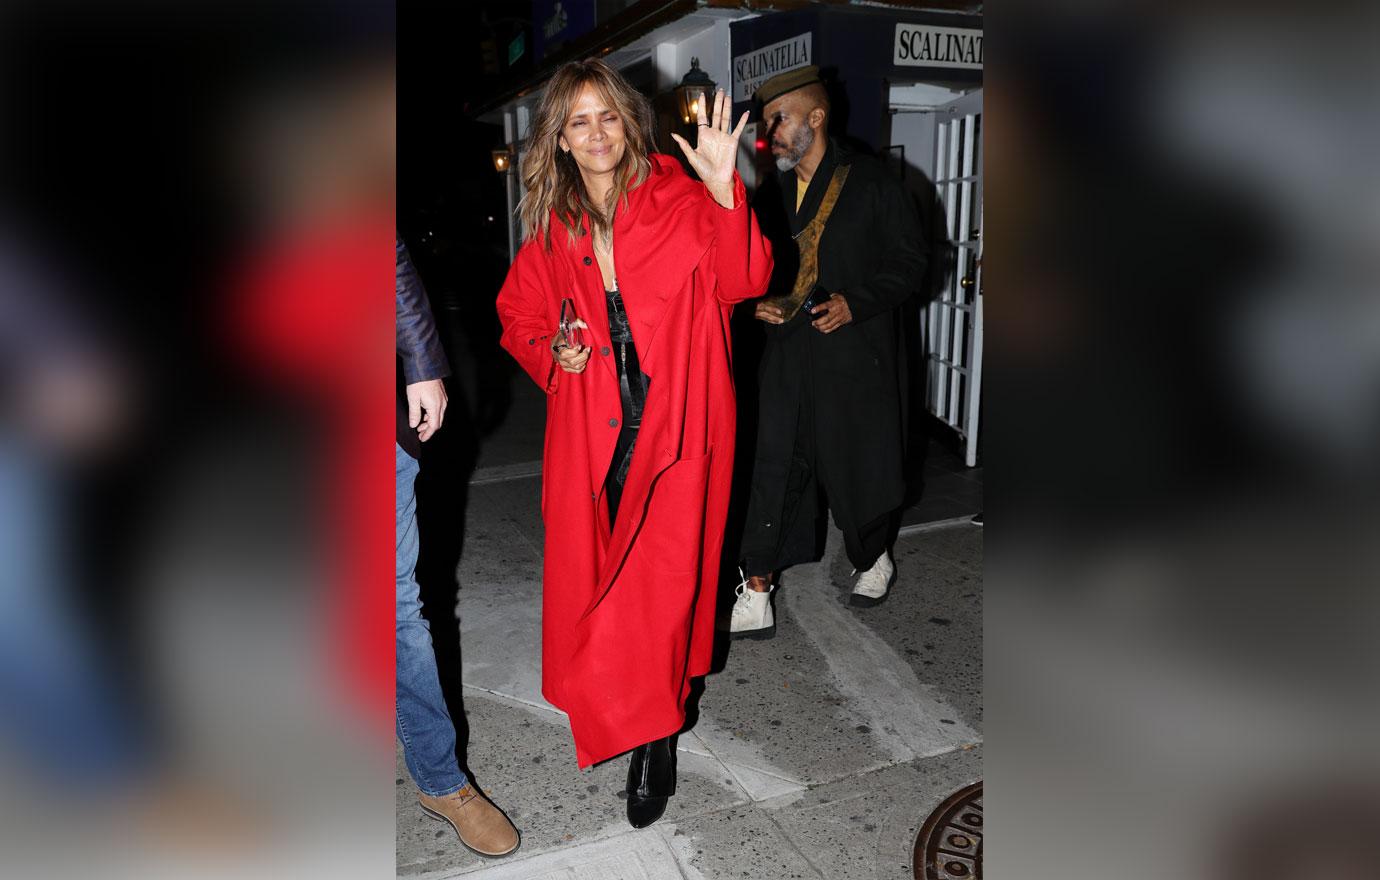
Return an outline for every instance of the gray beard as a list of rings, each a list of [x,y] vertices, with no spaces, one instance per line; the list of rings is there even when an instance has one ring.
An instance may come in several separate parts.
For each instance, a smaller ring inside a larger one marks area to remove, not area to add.
[[[783,172],[791,170],[797,166],[814,142],[813,130],[807,126],[802,128],[792,140],[789,151],[785,154],[775,159],[775,164],[779,171]]]

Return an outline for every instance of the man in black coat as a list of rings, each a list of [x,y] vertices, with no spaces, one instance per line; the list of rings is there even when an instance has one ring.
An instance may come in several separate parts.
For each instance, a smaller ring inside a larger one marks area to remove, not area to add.
[[[818,559],[817,527],[821,489],[844,537],[847,555],[860,576],[853,589],[850,604],[865,607],[883,602],[896,575],[888,549],[904,493],[899,306],[921,289],[928,254],[911,196],[878,159],[846,150],[826,135],[830,104],[816,67],[810,66],[773,77],[758,89],[765,132],[780,174],[759,190],[755,204],[763,230],[773,239],[776,267],[769,295],[757,304],[755,317],[765,323],[766,337],[760,372],[759,424],[742,554],[746,576],[729,622],[732,635],[765,638],[775,633],[769,596],[776,572],[788,566]]]

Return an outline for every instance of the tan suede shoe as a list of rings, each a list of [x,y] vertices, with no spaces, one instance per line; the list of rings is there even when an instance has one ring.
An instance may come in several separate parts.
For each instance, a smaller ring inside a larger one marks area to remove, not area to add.
[[[419,802],[422,808],[429,816],[448,822],[457,833],[462,844],[477,855],[493,858],[509,855],[517,849],[520,843],[520,834],[507,816],[469,784],[454,793],[443,797],[432,797],[421,793]]]

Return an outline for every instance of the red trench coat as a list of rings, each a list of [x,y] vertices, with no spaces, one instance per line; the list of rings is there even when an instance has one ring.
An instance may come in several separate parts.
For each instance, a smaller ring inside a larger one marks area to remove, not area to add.
[[[644,413],[615,528],[610,535],[604,485],[620,430],[621,402],[610,340],[602,278],[587,233],[571,244],[565,228],[553,217],[550,252],[538,236],[522,245],[497,300],[504,347],[548,395],[541,506],[545,529],[542,687],[545,698],[569,716],[581,769],[681,729],[691,677],[707,674],[711,659],[717,574],[732,473],[735,412],[729,322],[733,303],[763,294],[771,277],[772,257],[735,174],[733,209],[724,209],[670,157],[652,154],[652,172],[618,209],[614,223],[614,263],[642,370],[651,378]],[[589,326],[585,334],[593,353],[582,375],[558,369],[549,348],[566,295]]]

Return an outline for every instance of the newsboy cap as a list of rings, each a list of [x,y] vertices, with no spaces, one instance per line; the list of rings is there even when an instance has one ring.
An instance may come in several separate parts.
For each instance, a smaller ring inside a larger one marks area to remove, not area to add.
[[[754,95],[755,100],[764,106],[784,94],[814,84],[822,84],[819,74],[819,68],[815,65],[809,65],[779,74],[768,79],[759,86]]]

